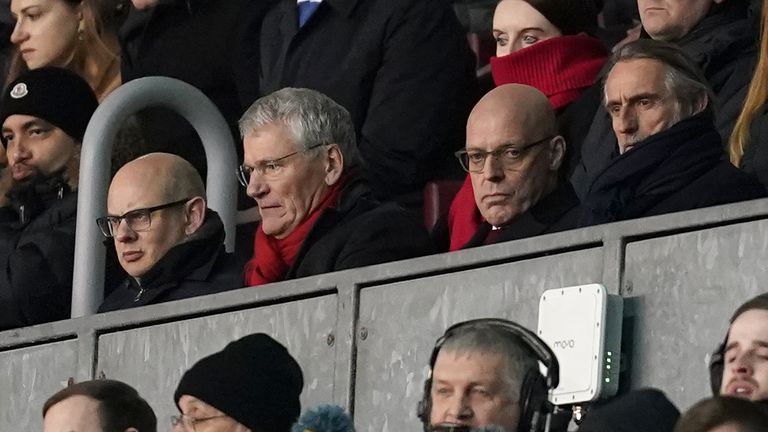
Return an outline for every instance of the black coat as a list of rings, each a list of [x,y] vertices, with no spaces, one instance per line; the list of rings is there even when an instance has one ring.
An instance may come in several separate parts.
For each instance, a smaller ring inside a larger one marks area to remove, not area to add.
[[[358,136],[359,147],[366,162],[370,184],[377,197],[390,197],[420,191],[427,180],[434,178],[443,166],[457,166],[451,153],[463,144],[465,120],[474,96],[474,65],[465,36],[448,2],[441,0],[325,0],[302,28],[298,29],[296,0],[279,0],[264,17],[261,35],[261,94],[267,94],[284,87],[303,87],[315,89],[327,95],[350,111]]]
[[[119,35],[122,50],[121,69],[123,83],[146,76],[165,76],[179,79],[199,89],[215,104],[234,131],[238,119],[258,94],[258,58],[252,47],[258,45],[258,26],[265,10],[272,0],[174,0],[163,2],[146,11],[138,11],[132,7]],[[189,160],[202,172],[205,165],[205,156],[197,134],[181,117],[167,110],[156,108],[140,112],[138,117],[143,130],[142,138],[147,142],[147,151],[168,151],[179,154]],[[237,151],[241,153],[241,146],[237,145]]]
[[[4,269],[0,274],[0,330],[20,327],[69,318],[70,314],[73,269],[77,199],[77,193],[70,191],[59,179],[33,187],[26,193],[12,198],[12,205],[0,209],[0,268]]]
[[[243,287],[242,269],[231,254],[226,253],[223,243],[225,235],[222,223],[217,213],[209,209],[206,214],[205,222],[188,240],[173,247],[139,280],[130,276],[125,280],[107,297],[99,308],[99,312],[118,310],[215,293]]]
[[[605,400],[595,403],[584,417],[578,432],[672,432],[680,415],[679,411],[665,395],[657,389],[648,388],[636,390]]]
[[[569,182],[560,185],[548,195],[544,197],[526,212],[516,217],[508,224],[496,231],[492,231],[491,225],[483,221],[473,236],[461,249],[466,249],[484,245],[521,239],[551,233],[563,231],[577,227],[579,219],[579,200]],[[450,241],[447,218],[443,217],[438,222],[432,232],[433,239],[439,251],[449,251]],[[490,242],[488,238],[489,233],[495,233]]]
[[[715,95],[714,107],[717,121],[715,126],[726,143],[742,106],[756,61],[756,36],[747,11],[747,4],[736,1],[726,1],[722,5],[714,6],[710,14],[706,17],[676,44],[701,67],[708,82]],[[593,118],[591,127],[581,146],[581,163],[576,169],[571,180],[578,195],[582,197],[596,174],[602,170],[617,154],[618,146],[608,113],[604,109],[600,109]]]
[[[760,182],[768,189],[768,104],[765,104],[756,115],[751,123],[749,133],[749,138],[746,144],[744,154],[741,161],[741,169],[748,173],[755,175]]]
[[[582,202],[582,215],[580,225],[585,226],[693,209],[765,197],[767,192],[756,179],[732,166],[724,157],[720,135],[714,127],[710,116],[704,113],[682,121],[666,130],[651,136],[612,161],[595,179]]]
[[[341,270],[412,258],[430,254],[434,252],[429,236],[420,220],[393,202],[380,203],[370,196],[370,190],[362,181],[352,181],[342,192],[341,198],[337,207],[327,209],[318,219],[304,241],[285,279],[291,279],[321,274]]]

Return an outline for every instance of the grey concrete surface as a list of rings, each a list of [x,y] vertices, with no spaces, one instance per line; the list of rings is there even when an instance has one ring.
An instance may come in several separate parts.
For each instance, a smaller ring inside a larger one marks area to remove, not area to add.
[[[285,342],[304,368],[307,386],[303,399],[305,408],[323,402],[335,402],[355,409],[355,420],[360,431],[420,430],[414,407],[420,397],[433,342],[449,324],[473,317],[501,316],[535,327],[539,294],[546,289],[599,281],[626,298],[624,388],[651,385],[663,388],[682,409],[707,393],[706,356],[722,338],[728,317],[737,305],[763,289],[768,243],[768,199],[587,228],[457,252],[344,271],[202,297],[0,332],[0,370],[7,371],[0,382],[0,392],[13,395],[10,403],[0,399],[0,430],[38,430],[39,405],[72,374],[83,380],[102,372],[108,377],[122,379],[139,388],[157,408],[162,426],[174,408],[170,396],[181,372],[199,358],[224,346],[228,341],[252,331],[264,331]],[[326,335],[335,331],[335,343],[329,347]],[[67,342],[48,342],[64,338],[76,338]]]
[[[505,317],[535,329],[537,324],[539,296],[546,290],[560,287],[590,283],[600,280],[602,272],[602,256],[600,249],[554,255],[530,260],[459,272],[384,286],[362,289],[359,326],[367,335],[366,340],[358,340],[355,410],[356,425],[359,432],[374,432],[419,431],[421,426],[416,416],[416,407],[423,394],[423,383],[427,376],[429,358],[435,341],[449,325],[469,319],[487,317]]]
[[[70,340],[0,352],[0,403],[0,431],[35,431],[42,430],[42,417],[41,413],[44,402],[54,393],[67,385],[68,379],[75,376],[78,354],[76,340]]]
[[[325,296],[320,298],[303,300],[273,306],[192,319],[102,335],[99,339],[97,374],[131,383],[155,410],[159,420],[159,430],[170,430],[169,416],[178,413],[173,400],[173,395],[182,374],[198,360],[223,348],[228,343],[248,334],[259,332],[266,333],[285,345],[302,367],[305,383],[301,398],[303,406],[310,406],[333,400],[333,390],[334,364],[336,345],[328,346],[328,336],[334,333],[336,322],[336,296]]]
[[[760,221],[630,243],[626,252],[625,295],[625,322],[631,325],[632,330],[625,334],[625,345],[630,344],[631,381],[632,387],[653,386],[662,388],[679,407],[686,408],[702,398],[710,395],[708,376],[709,355],[724,338],[729,318],[737,306],[758,293],[768,291],[766,283],[768,256],[768,221]]]

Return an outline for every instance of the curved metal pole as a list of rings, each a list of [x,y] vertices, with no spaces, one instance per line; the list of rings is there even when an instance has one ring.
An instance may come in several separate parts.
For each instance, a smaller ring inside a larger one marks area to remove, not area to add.
[[[174,110],[189,121],[201,138],[207,159],[207,188],[208,206],[218,212],[221,217],[226,233],[225,248],[231,252],[234,248],[237,195],[237,185],[234,173],[237,163],[232,134],[223,116],[208,98],[196,88],[179,80],[165,77],[147,77],[128,82],[117,89],[104,100],[91,118],[82,143],[76,227],[75,254],[71,314],[73,318],[94,313],[103,299],[105,252],[101,244],[103,238],[95,222],[96,218],[106,214],[106,201],[110,172],[112,145],[119,128],[127,117],[144,108],[152,106],[160,106]]]

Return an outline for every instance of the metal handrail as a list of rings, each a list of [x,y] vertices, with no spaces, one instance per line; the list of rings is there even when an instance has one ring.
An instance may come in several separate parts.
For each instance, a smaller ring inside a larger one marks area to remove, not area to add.
[[[237,162],[232,134],[224,118],[212,102],[198,89],[177,79],[162,77],[147,77],[131,81],[118,88],[103,101],[91,118],[82,143],[78,200],[71,314],[73,318],[94,313],[103,299],[105,251],[102,245],[103,238],[94,220],[106,213],[106,201],[110,172],[110,161],[113,142],[119,129],[126,118],[147,107],[164,107],[175,111],[189,121],[201,138],[207,159],[207,190],[208,206],[219,213],[226,233],[225,248],[231,252],[234,248],[236,211],[237,203],[237,184],[234,172]]]

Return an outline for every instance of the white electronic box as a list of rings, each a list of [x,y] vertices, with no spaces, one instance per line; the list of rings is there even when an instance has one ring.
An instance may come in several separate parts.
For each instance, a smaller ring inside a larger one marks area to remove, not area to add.
[[[539,310],[538,334],[553,350],[559,362],[559,386],[550,393],[550,401],[556,405],[580,404],[611,396],[617,392],[620,366],[620,351],[623,308],[623,299],[616,295],[608,295],[605,288],[599,284],[585,285],[548,290],[540,297]]]

